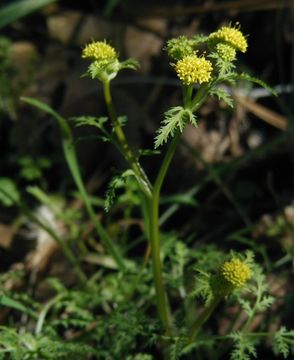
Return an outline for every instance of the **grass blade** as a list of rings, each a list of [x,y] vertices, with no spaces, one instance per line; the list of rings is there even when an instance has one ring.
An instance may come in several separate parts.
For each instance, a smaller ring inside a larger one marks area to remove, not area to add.
[[[15,1],[12,3],[2,7],[0,10],[0,28],[2,28],[8,25],[16,20],[26,16],[38,10],[47,5],[56,1],[57,0],[23,0],[19,1]]]
[[[20,98],[25,102],[43,111],[48,113],[54,117],[57,121],[61,132],[63,152],[65,157],[72,176],[74,180],[87,211],[100,237],[102,242],[106,248],[108,252],[112,255],[118,266],[123,272],[125,269],[125,265],[122,256],[114,244],[106,231],[97,218],[92,206],[80,173],[80,169],[79,167],[75,150],[73,143],[73,139],[71,130],[66,120],[46,104],[38,100],[31,98],[25,97]]]
[[[1,295],[0,298],[0,306],[9,307],[13,309],[17,310],[23,313],[28,314],[34,318],[35,320],[37,316],[36,315],[32,310],[25,306],[21,303],[11,298],[6,295]]]

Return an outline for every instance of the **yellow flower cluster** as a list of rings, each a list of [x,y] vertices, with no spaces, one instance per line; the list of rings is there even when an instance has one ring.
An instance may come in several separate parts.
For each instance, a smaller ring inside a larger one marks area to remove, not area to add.
[[[213,41],[222,42],[227,44],[233,47],[234,49],[239,50],[244,53],[247,49],[247,41],[245,37],[239,29],[240,28],[232,27],[223,27],[218,30],[218,31],[214,32],[209,35],[209,39]]]
[[[103,60],[113,60],[117,58],[118,56],[114,48],[109,45],[105,42],[94,42],[87,45],[85,47],[82,52],[82,58],[90,58],[98,61]]]
[[[218,43],[216,46],[217,53],[219,54],[219,55],[223,60],[231,62],[231,61],[235,60],[236,56],[236,50],[231,46],[225,43]]]
[[[226,281],[230,283],[233,287],[238,288],[244,286],[245,283],[252,277],[252,273],[250,269],[247,264],[238,259],[233,259],[231,260],[226,262],[222,265],[220,270],[221,274]]]
[[[195,54],[185,57],[177,62],[175,66],[177,74],[179,78],[184,84],[188,85],[196,83],[200,84],[209,81],[211,77],[211,73],[213,68],[211,62],[207,60],[203,57],[199,57]]]

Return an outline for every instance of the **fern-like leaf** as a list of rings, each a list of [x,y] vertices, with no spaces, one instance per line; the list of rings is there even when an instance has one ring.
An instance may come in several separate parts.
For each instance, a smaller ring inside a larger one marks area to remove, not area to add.
[[[273,348],[276,353],[282,354],[282,355],[285,359],[288,358],[290,352],[290,348],[294,346],[294,330],[287,331],[286,327],[282,326],[276,333],[274,336],[274,339]]]
[[[193,290],[189,295],[189,296],[197,298],[201,298],[205,303],[205,307],[209,305],[213,299],[213,291],[211,285],[212,278],[211,274],[205,272],[199,269],[196,269],[198,273],[196,277],[196,282],[195,286]]]
[[[172,360],[179,360],[183,349],[184,347],[185,341],[186,340],[181,337],[176,337],[175,340],[175,342],[171,345],[170,350],[169,359]]]
[[[124,185],[126,177],[129,176],[133,176],[134,174],[135,173],[131,170],[129,169],[124,172],[120,174],[115,176],[110,182],[108,188],[106,192],[105,204],[104,206],[106,211],[108,212],[114,203],[116,196],[117,189]]]
[[[136,60],[131,58],[129,59],[128,59],[122,62],[120,62],[120,69],[126,69],[137,70],[139,67],[139,62]]]
[[[217,52],[214,52],[210,54],[209,57],[215,61],[215,64],[219,71],[218,77],[218,81],[226,81],[231,82],[231,75],[234,74],[235,65],[231,62],[223,59]]]
[[[107,122],[108,118],[106,117],[101,117],[85,116],[82,116],[73,118],[72,119],[77,127],[84,126],[92,126],[96,127],[100,129],[103,129],[105,122]]]
[[[157,132],[157,135],[155,139],[155,148],[157,148],[163,144],[167,142],[168,138],[174,135],[178,131],[182,132],[188,120],[192,125],[197,126],[197,122],[195,116],[190,109],[186,109],[180,106],[172,108],[165,113],[165,117],[162,123],[162,125]]]
[[[237,79],[246,80],[250,82],[255,83],[261,86],[267,90],[270,93],[275,96],[277,96],[277,93],[273,88],[263,81],[257,78],[253,77],[246,73],[240,73],[242,74],[237,74]]]
[[[210,95],[215,96],[220,100],[224,101],[229,107],[233,108],[233,101],[229,94],[222,88],[218,87],[216,88],[212,88],[209,92]]]
[[[248,317],[252,317],[254,314],[253,310],[249,301],[247,300],[245,300],[241,298],[238,299],[240,300],[238,300],[243,310],[244,310]]]
[[[76,117],[71,119],[75,124],[76,127],[87,126],[91,126],[95,127],[101,131],[102,135],[101,135],[96,136],[101,140],[105,142],[110,141],[111,141],[111,135],[106,129],[104,125],[108,121],[108,117],[103,117],[83,116],[79,116],[81,117]],[[79,140],[84,140],[81,138],[79,138]]]
[[[234,347],[230,357],[231,360],[249,360],[253,358],[257,358],[256,347],[257,342],[256,339],[253,339],[245,336],[244,334],[240,333],[234,333],[230,335],[234,342]]]

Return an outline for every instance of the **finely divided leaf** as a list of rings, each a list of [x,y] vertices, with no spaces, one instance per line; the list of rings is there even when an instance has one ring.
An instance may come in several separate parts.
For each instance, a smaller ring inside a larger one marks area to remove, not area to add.
[[[105,129],[104,124],[108,121],[108,117],[101,117],[85,116],[81,116],[79,117],[75,117],[71,119],[75,124],[77,127],[86,126],[93,126],[100,130],[101,131],[103,135],[98,135],[97,137],[101,140],[105,142],[111,140],[111,134]],[[78,139],[81,140],[81,138]]]
[[[131,58],[129,59],[128,59],[120,63],[120,69],[126,69],[137,70],[139,67],[139,62],[136,60]]]
[[[235,73],[234,71],[235,67],[235,65],[231,62],[223,59],[217,52],[212,52],[208,57],[212,59],[216,62],[216,66],[219,70],[218,81],[227,81],[231,83],[233,82],[232,77]]]
[[[128,119],[127,116],[123,115],[122,116],[118,116],[118,121],[121,127],[125,126],[127,122]]]
[[[237,78],[244,80],[246,80],[257,84],[263,87],[264,88],[269,91],[272,95],[277,96],[277,92],[271,87],[263,81],[257,78],[253,77],[246,73],[242,73],[237,75]]]
[[[238,300],[243,310],[244,310],[248,317],[250,317],[254,315],[254,313],[250,303],[248,300],[245,300],[241,298]]]
[[[122,185],[124,185],[126,177],[129,176],[135,176],[134,172],[130,169],[129,169],[114,177],[110,182],[108,186],[108,188],[106,192],[105,205],[105,211],[107,211],[108,212],[111,207],[114,203],[116,196],[116,192],[118,188],[122,187]]]
[[[230,335],[234,342],[234,347],[230,357],[231,360],[249,360],[253,358],[257,358],[256,348],[257,340],[253,338],[248,337],[247,338],[245,334],[241,333],[234,333]]]
[[[195,116],[190,109],[186,109],[180,106],[172,108],[164,113],[165,117],[163,121],[162,120],[162,125],[157,132],[157,135],[155,139],[155,148],[157,148],[161,145],[167,142],[168,138],[173,135],[178,131],[182,132],[183,131],[187,121],[189,121],[192,125],[197,126],[197,122]]]
[[[276,353],[278,353],[282,354],[284,358],[288,358],[288,356],[290,352],[290,348],[293,347],[294,343],[294,330],[287,331],[286,327],[282,326],[276,333],[274,336],[274,341],[273,348]]]
[[[205,302],[205,306],[207,306],[212,302],[213,298],[213,293],[211,285],[211,281],[212,277],[210,274],[205,272],[200,269],[196,269],[198,273],[196,276],[196,281],[194,289],[190,292],[189,297],[200,298]]]
[[[219,87],[217,88],[212,88],[209,92],[210,95],[215,96],[220,100],[223,100],[228,106],[233,108],[233,101],[229,94],[223,89]]]
[[[99,128],[97,129],[102,129],[106,121],[107,123],[108,118],[106,117],[101,117],[85,116],[79,116],[81,117],[76,117],[72,119],[77,127],[84,126],[93,126]]]
[[[267,295],[264,295],[261,299],[258,305],[256,310],[260,312],[262,312],[266,310],[267,308],[271,307],[271,305],[275,302],[275,298],[271,296]]]

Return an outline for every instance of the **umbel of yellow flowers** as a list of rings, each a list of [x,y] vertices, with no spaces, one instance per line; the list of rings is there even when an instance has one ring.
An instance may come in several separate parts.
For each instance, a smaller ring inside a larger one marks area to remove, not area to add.
[[[175,66],[177,74],[179,78],[184,84],[189,85],[196,83],[200,84],[209,81],[211,77],[212,67],[211,62],[207,60],[203,57],[199,57],[195,54],[185,57],[177,62]]]
[[[82,58],[89,58],[93,60],[99,61],[104,60],[112,60],[117,59],[118,55],[113,47],[106,43],[106,42],[99,41],[97,42],[93,42],[85,46],[85,47],[82,52]]]
[[[230,46],[236,50],[238,50],[242,52],[246,52],[248,46],[247,41],[245,37],[239,29],[238,24],[237,27],[227,27],[225,26],[214,32],[209,35],[209,39],[216,42],[224,43]]]
[[[232,287],[237,288],[243,287],[248,280],[252,277],[252,273],[249,267],[246,263],[241,261],[240,259],[234,258],[229,261],[227,261],[223,263],[220,269],[220,273],[224,280],[229,283]]]

